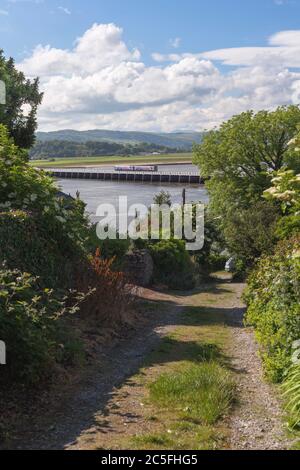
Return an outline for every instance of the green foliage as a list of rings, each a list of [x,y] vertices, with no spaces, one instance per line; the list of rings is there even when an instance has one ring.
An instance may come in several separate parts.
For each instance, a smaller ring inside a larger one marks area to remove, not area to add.
[[[224,243],[224,239],[221,232],[219,225],[220,225],[219,220],[213,216],[210,212],[209,207],[205,207],[205,212],[204,240],[204,247],[199,251],[194,253],[195,261],[198,265],[200,272],[207,272],[214,269],[224,268],[227,258],[222,255]],[[193,226],[193,231],[197,228]]]
[[[283,395],[286,402],[286,409],[289,415],[289,424],[291,428],[300,428],[300,339],[293,344],[293,348],[294,352],[292,359],[293,365],[289,369],[285,380],[282,387],[283,391]]]
[[[34,276],[39,277],[38,283],[45,287],[58,288],[71,287],[73,283],[73,266],[75,254],[69,251],[62,252],[61,247],[48,233],[40,224],[38,219],[28,212],[12,211],[0,213],[0,263],[5,262],[8,268],[13,269],[16,267],[23,272],[29,272]]]
[[[275,254],[261,259],[249,278],[245,297],[248,307],[246,318],[246,323],[255,327],[257,337],[261,345],[261,352],[267,375],[270,379],[277,382],[281,381],[290,364],[293,343],[300,338],[300,306],[299,302],[300,294],[300,240],[299,236],[290,240],[280,242],[276,249]]]
[[[204,177],[209,178],[207,185],[210,195],[210,210],[216,217],[220,217],[220,226],[224,233],[225,239],[232,251],[232,255],[239,257],[251,239],[249,249],[246,254],[248,265],[264,251],[268,236],[273,238],[274,221],[277,216],[267,218],[264,231],[263,226],[263,216],[268,213],[270,206],[262,207],[261,199],[263,194],[271,185],[272,173],[288,166],[292,158],[294,164],[300,159],[300,154],[290,146],[290,141],[295,134],[300,121],[300,110],[298,106],[279,107],[273,112],[262,111],[256,114],[251,111],[243,113],[222,124],[220,128],[207,133],[203,138],[203,143],[194,147],[194,162],[198,164]],[[258,221],[261,234],[256,245],[255,227],[250,227]],[[260,206],[259,214],[255,215],[255,211],[259,202]],[[239,223],[243,223],[239,234]],[[247,236],[248,228],[252,230]],[[252,220],[246,221],[250,215]]]
[[[253,201],[260,199],[262,193],[268,186],[270,179],[266,170],[277,171],[284,166],[287,154],[293,154],[295,159],[298,158],[294,150],[290,148],[289,143],[296,133],[300,120],[300,108],[295,106],[281,107],[272,112],[262,111],[256,114],[251,111],[243,113],[222,124],[220,129],[209,132],[203,137],[203,143],[195,147],[194,151],[195,155],[194,162],[200,166],[202,175],[211,178],[208,184],[215,210],[223,215],[223,210],[227,211],[233,205],[239,207],[247,205]],[[219,197],[224,190],[223,198]]]
[[[37,128],[37,124],[36,117],[37,109],[42,100],[42,95],[39,91],[39,79],[31,81],[25,78],[24,74],[16,69],[13,58],[6,60],[1,49],[0,51],[0,79],[5,83],[6,89],[6,104],[0,107],[0,124],[4,124],[8,128],[10,136],[14,139],[15,144],[22,148],[30,148],[33,144],[35,140],[35,132]],[[24,106],[29,107],[29,113],[25,115]]]
[[[66,255],[72,251],[76,252],[80,249],[84,249],[85,238],[87,234],[87,220],[84,214],[84,204],[79,200],[71,200],[60,196],[52,178],[42,171],[34,169],[28,164],[24,158],[24,152],[14,145],[12,140],[8,137],[8,132],[5,127],[0,125],[0,211],[20,210],[30,212],[47,234],[48,239],[58,243],[62,252],[66,249]]]
[[[113,267],[119,269],[122,265],[123,260],[130,247],[131,243],[130,239],[120,239],[118,235],[116,240],[107,239],[105,240],[100,240],[97,235],[96,229],[96,225],[92,225],[88,230],[87,249],[90,254],[94,255],[97,249],[100,249],[101,257],[105,259],[115,259]]]
[[[273,187],[265,191],[264,195],[266,199],[275,200],[281,202],[281,207],[283,214],[294,214],[300,212],[300,174],[296,175],[292,170],[288,171],[287,170],[283,171],[279,171],[272,180]]]
[[[300,174],[296,175],[293,171],[279,171],[272,180],[273,186],[264,192],[264,197],[268,200],[275,201],[280,204],[283,216],[278,223],[277,230],[277,234],[279,238],[283,239],[300,232]]]
[[[288,154],[287,160],[287,164],[288,168],[292,169],[296,174],[300,174],[300,124],[298,127],[298,132],[294,138],[290,142],[290,149],[293,151]]]
[[[188,252],[186,251],[185,242],[181,240],[162,240],[157,243],[148,242],[147,246],[153,258],[155,268],[154,277],[154,282],[165,284],[172,288],[181,290],[194,288],[195,284],[194,271],[194,267]]]
[[[37,288],[38,280],[29,274],[14,270],[7,270],[4,266],[0,266],[0,337],[6,343],[8,364],[1,372],[1,382],[7,386],[12,383],[19,383],[25,385],[36,385],[40,382],[50,377],[58,363],[70,364],[77,360],[82,353],[79,344],[64,328],[61,317],[74,312],[76,308],[67,308],[65,298],[58,298],[51,290]],[[66,331],[63,337],[62,331]]]
[[[1,378],[1,386],[8,386],[18,383],[25,386],[34,385],[51,377],[57,364],[67,365],[82,358],[82,351],[72,329],[67,326],[66,317],[77,308],[68,308],[65,296],[70,293],[65,289],[73,286],[75,267],[86,259],[85,240],[87,232],[87,220],[84,214],[84,205],[81,201],[63,197],[59,192],[52,179],[43,172],[30,167],[26,160],[26,154],[14,144],[5,127],[0,124],[0,338],[7,344],[8,364]],[[72,298],[67,299],[69,304],[76,295],[72,292]],[[55,293],[48,288],[55,288]]]
[[[275,233],[279,216],[279,212],[275,205],[271,203],[267,203],[263,201],[259,201],[246,209],[241,209],[233,210],[228,214],[224,230],[224,235],[230,252],[235,254],[238,260],[242,263],[245,268],[251,266],[262,254],[269,253],[273,250],[274,245],[277,241]]]

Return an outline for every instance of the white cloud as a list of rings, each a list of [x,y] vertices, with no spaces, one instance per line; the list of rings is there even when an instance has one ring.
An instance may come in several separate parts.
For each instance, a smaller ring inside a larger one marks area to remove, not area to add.
[[[169,42],[171,47],[175,48],[175,49],[180,47],[181,41],[182,41],[181,38],[177,37],[177,38],[172,39],[171,38]]]
[[[235,66],[251,66],[249,65],[267,64],[271,66],[275,64],[285,67],[300,67],[300,30],[293,30],[289,31],[283,31],[275,34],[269,38],[269,46],[261,47],[240,47],[214,50],[196,54],[185,53],[181,54],[167,54],[167,55],[156,53],[152,55],[153,59],[158,62],[174,62],[179,60],[184,57],[188,57],[192,56],[214,61],[219,61],[226,65]]]
[[[54,48],[50,46],[37,46],[30,57],[18,65],[29,77],[40,76],[45,96],[39,115],[40,128],[46,130],[69,127],[79,129],[101,128],[174,131],[180,129],[192,129],[199,130],[212,127],[235,114],[250,108],[257,110],[300,101],[300,73],[293,68],[300,65],[300,31],[283,31],[272,36],[267,47],[225,49],[196,54],[173,54],[167,57],[161,54],[153,55],[159,65],[146,66],[138,50],[129,48],[122,38],[122,29],[113,24],[95,24],[77,40],[71,50]],[[230,73],[221,73],[217,65],[219,61],[236,67]],[[167,59],[172,63],[162,64]]]
[[[58,9],[59,10],[68,15],[71,15],[71,11],[67,8],[62,6],[59,6]]]
[[[84,33],[83,36],[77,39],[73,50],[59,49],[53,48],[49,45],[45,46],[40,45],[36,47],[32,54],[29,58],[25,59],[21,66],[25,73],[29,75],[37,75],[41,77],[48,77],[52,75],[65,76],[69,76],[74,74],[80,76],[87,76],[109,66],[118,65],[124,60],[133,61],[140,58],[140,54],[138,50],[130,51],[122,40],[122,29],[117,27],[113,24],[94,24],[91,28]]]

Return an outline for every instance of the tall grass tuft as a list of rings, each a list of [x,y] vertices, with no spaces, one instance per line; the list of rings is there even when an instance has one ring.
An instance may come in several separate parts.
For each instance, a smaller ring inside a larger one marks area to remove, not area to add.
[[[289,423],[290,427],[294,429],[300,427],[300,364],[296,364],[291,367],[288,374],[286,379],[283,385],[283,395],[287,402],[286,409],[290,416]]]
[[[179,371],[173,373],[161,375],[155,382],[150,385],[150,399],[161,406],[170,409],[175,409],[181,412],[184,418],[195,420],[205,424],[213,424],[226,413],[234,398],[234,385],[230,373],[214,361],[200,364],[193,364],[186,366]]]

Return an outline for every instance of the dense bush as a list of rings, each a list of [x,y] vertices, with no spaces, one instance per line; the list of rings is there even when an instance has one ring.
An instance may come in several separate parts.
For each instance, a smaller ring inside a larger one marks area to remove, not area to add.
[[[273,202],[268,203],[262,200],[243,210],[233,209],[227,216],[227,222],[224,228],[224,233],[229,251],[234,254],[237,259],[242,262],[245,268],[251,266],[262,254],[271,253],[277,240],[276,235],[276,229],[280,214],[280,212]]]
[[[29,274],[14,270],[9,270],[0,265],[0,339],[5,342],[7,349],[7,366],[1,369],[0,384],[8,386],[13,383],[20,383],[24,385],[36,384],[50,377],[58,363],[72,363],[82,355],[80,345],[64,327],[63,318],[75,311],[77,307],[70,308],[66,306],[66,300],[54,294],[52,290],[37,288],[38,280]]]
[[[39,223],[39,220],[30,213],[22,211],[10,211],[0,213],[0,263],[5,262],[8,268],[13,269],[16,267],[23,272],[28,272],[35,276],[39,276],[37,281],[41,286],[48,287],[72,287],[73,282],[72,267],[72,261],[74,262],[74,254],[69,251],[62,251],[60,246]]]
[[[84,248],[87,226],[87,222],[84,212],[84,204],[79,200],[71,200],[60,196],[52,178],[42,171],[30,167],[26,161],[26,154],[13,144],[12,140],[8,137],[8,133],[5,127],[0,125],[0,210],[3,212],[13,210],[19,210],[31,212],[32,216],[36,218],[40,227],[44,229],[47,234],[48,239],[53,241],[59,244],[61,251],[66,250],[66,255],[71,251],[77,251]]]
[[[0,337],[7,345],[8,366],[4,368],[2,387],[5,379],[7,385],[19,383],[26,385],[36,384],[50,377],[57,364],[67,365],[83,355],[79,345],[74,337],[74,329],[68,320],[68,314],[76,310],[79,296],[83,302],[81,315],[83,319],[120,327],[124,320],[123,314],[132,298],[131,290],[122,274],[112,270],[111,266],[114,260],[103,260],[98,255],[94,258],[89,258],[93,242],[90,237],[90,228],[85,213],[85,206],[79,199],[75,200],[60,193],[51,178],[45,173],[30,167],[26,160],[26,154],[14,145],[5,128],[0,125]],[[106,249],[105,256],[110,257],[110,245],[103,244]]]
[[[96,229],[96,225],[92,225],[88,231],[88,237],[86,245],[88,253],[94,255],[98,248],[99,249],[102,257],[106,260],[114,259],[113,268],[117,269],[121,269],[123,264],[124,258],[130,247],[131,243],[130,238],[124,239],[120,239],[118,233],[116,241],[111,239],[102,240],[98,238]]]
[[[274,255],[262,258],[250,276],[245,296],[248,307],[246,318],[246,324],[255,326],[257,337],[261,345],[261,351],[267,375],[272,381],[281,381],[285,372],[289,368],[293,342],[300,339],[300,235],[296,237],[279,243]]]
[[[165,284],[171,288],[181,290],[194,288],[195,286],[194,267],[190,256],[186,249],[185,242],[180,240],[163,240],[157,243],[149,243],[148,248],[153,258],[155,270],[154,275],[154,282],[157,283]]]

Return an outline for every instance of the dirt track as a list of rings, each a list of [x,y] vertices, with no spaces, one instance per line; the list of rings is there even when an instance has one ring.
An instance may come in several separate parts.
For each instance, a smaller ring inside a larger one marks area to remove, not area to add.
[[[86,371],[80,382],[61,394],[55,406],[50,410],[41,410],[39,418],[25,422],[11,445],[12,448],[27,449],[101,449],[122,448],[122,438],[144,429],[145,425],[143,414],[141,409],[143,393],[130,379],[140,371],[146,358],[159,344],[162,338],[177,328],[183,311],[186,306],[207,306],[223,312],[232,339],[229,349],[225,352],[230,358],[238,387],[239,401],[225,421],[229,431],[229,439],[225,448],[238,449],[285,449],[288,444],[284,434],[279,403],[274,389],[263,380],[262,367],[257,354],[257,346],[251,329],[245,329],[242,324],[244,309],[241,299],[243,284],[230,284],[225,280],[219,280],[211,287],[180,296],[165,294],[148,290],[142,291],[142,296],[156,307],[149,311],[150,318],[144,323],[128,338],[119,343],[98,358],[93,367]],[[224,296],[220,292],[227,292]]]

